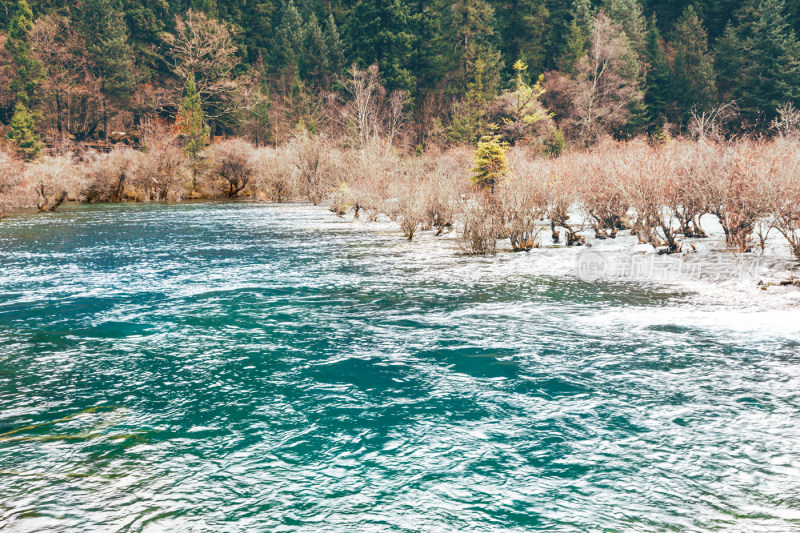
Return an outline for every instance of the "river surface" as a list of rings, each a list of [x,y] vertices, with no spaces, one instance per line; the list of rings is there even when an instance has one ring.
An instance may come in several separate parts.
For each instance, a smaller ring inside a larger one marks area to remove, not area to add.
[[[14,216],[0,222],[0,531],[800,531],[800,312],[796,302],[749,295],[735,299],[674,284],[580,280],[573,271],[571,250],[545,249],[484,259],[460,255],[454,241],[422,234],[418,242],[406,242],[393,224],[341,220],[322,208],[224,203],[69,206],[54,214]]]

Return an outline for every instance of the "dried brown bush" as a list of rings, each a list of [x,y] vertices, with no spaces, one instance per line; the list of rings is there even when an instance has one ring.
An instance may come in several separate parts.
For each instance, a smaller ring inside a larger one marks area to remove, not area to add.
[[[635,214],[633,229],[641,242],[651,244],[656,247],[666,247],[667,252],[677,252],[679,248],[676,237],[680,228],[674,223],[673,214],[668,207],[670,203],[669,196],[676,193],[675,180],[669,160],[671,154],[663,148],[650,146],[642,140],[637,140],[625,144],[620,150],[616,151],[616,158],[611,162],[615,167],[619,185]]]
[[[256,154],[256,173],[254,185],[260,198],[280,203],[293,199],[296,193],[295,178],[296,171],[291,154],[286,150],[279,150],[272,148],[259,148]]]
[[[36,196],[36,205],[40,212],[53,211],[69,198],[77,199],[84,184],[80,173],[76,171],[78,167],[74,161],[62,156],[54,157],[46,156],[27,166],[25,170],[25,180],[28,186],[32,188]]]
[[[543,229],[541,222],[545,219],[549,204],[548,187],[551,171],[551,164],[549,160],[533,157],[529,150],[514,149],[509,155],[510,176],[502,183],[498,189],[502,218],[505,223],[505,230],[514,251],[528,251],[539,246],[538,237]]]
[[[125,197],[126,187],[131,186],[141,161],[141,155],[138,151],[127,148],[117,148],[106,154],[89,154],[85,155],[86,162],[85,167],[87,174],[87,183],[83,193],[84,199],[90,202],[111,202],[122,201]]]
[[[744,252],[750,250],[752,236],[758,220],[769,212],[761,191],[760,182],[767,178],[775,162],[764,156],[765,142],[747,139],[741,139],[736,141],[717,145],[699,145],[698,155],[700,164],[695,167],[700,193],[710,212],[717,216],[724,231],[727,244],[737,251]]]
[[[222,179],[225,186],[224,195],[229,198],[234,198],[240,195],[250,184],[256,173],[257,165],[255,148],[248,142],[237,139],[223,141],[213,145],[208,149],[206,157],[210,160],[212,174]]]
[[[33,203],[31,199],[30,191],[25,187],[24,174],[24,167],[22,162],[5,151],[0,149],[0,217],[5,212],[10,209],[29,206]]]
[[[504,231],[503,224],[496,201],[492,198],[490,194],[482,191],[475,191],[473,195],[462,200],[459,215],[462,225],[459,241],[462,252],[468,255],[494,255],[497,251],[497,241]]]
[[[331,166],[331,155],[333,147],[326,137],[319,135],[314,136],[304,131],[295,135],[286,148],[292,152],[294,164],[299,174],[298,181],[303,194],[312,204],[317,205],[327,197],[332,187],[332,178],[330,174]]]

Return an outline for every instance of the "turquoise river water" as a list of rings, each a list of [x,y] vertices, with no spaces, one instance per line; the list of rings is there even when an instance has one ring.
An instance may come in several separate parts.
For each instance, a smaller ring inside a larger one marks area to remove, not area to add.
[[[67,206],[55,215],[17,215],[0,221],[0,531],[800,531],[800,316],[796,307],[744,301],[732,305],[673,285],[584,282],[557,264],[571,265],[567,250],[544,250],[486,258],[459,256],[455,242],[426,235],[409,244],[390,223],[369,224],[339,219],[322,208],[225,203]]]

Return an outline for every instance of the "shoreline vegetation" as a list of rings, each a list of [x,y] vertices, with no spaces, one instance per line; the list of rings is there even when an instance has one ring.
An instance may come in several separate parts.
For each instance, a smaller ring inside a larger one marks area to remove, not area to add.
[[[173,202],[208,199],[243,199],[277,203],[302,201],[324,206],[338,216],[374,222],[381,214],[393,221],[410,241],[422,230],[438,235],[455,232],[464,254],[496,254],[499,240],[507,240],[514,251],[530,251],[553,242],[576,247],[611,238],[626,230],[659,253],[688,252],[685,240],[707,237],[700,218],[714,215],[725,233],[725,247],[733,252],[763,252],[771,239],[784,239],[792,256],[800,258],[800,141],[791,135],[768,139],[737,138],[733,140],[639,139],[623,142],[607,140],[590,149],[547,156],[528,146],[507,147],[498,137],[485,137],[476,149],[461,147],[407,155],[379,136],[360,148],[348,147],[343,140],[301,131],[282,147],[257,147],[241,139],[223,140],[203,149],[195,159],[188,153],[180,136],[156,127],[144,133],[145,150],[119,146],[107,153],[85,151],[76,156],[75,148],[27,162],[0,151],[0,199],[4,208],[35,208],[42,212],[54,211],[64,202]]]
[[[552,52],[558,66],[547,71],[539,59],[530,65],[521,56],[507,69],[488,34],[468,39],[450,62],[438,56],[432,67],[451,86],[426,93],[393,63],[356,61],[344,69],[344,54],[333,12],[323,33],[314,14],[300,13],[291,1],[280,10],[279,39],[291,54],[268,66],[243,55],[241,29],[201,9],[175,13],[148,53],[149,78],[142,77],[145,62],[124,17],[124,6],[109,0],[89,0],[62,12],[34,13],[25,0],[18,0],[1,42],[10,92],[0,94],[0,119],[7,126],[0,150],[0,212],[30,206],[49,213],[65,202],[152,202],[223,198],[278,202],[306,201],[327,206],[335,215],[370,220],[386,215],[410,241],[421,231],[456,234],[464,254],[494,255],[503,239],[516,251],[532,251],[549,243],[580,247],[627,231],[659,253],[672,254],[695,249],[687,240],[707,237],[700,219],[714,215],[724,231],[726,249],[741,253],[766,251],[768,242],[786,242],[789,257],[800,257],[800,97],[800,45],[778,0],[762,0],[758,12],[739,11],[714,43],[718,64],[742,60],[725,71],[742,79],[715,81],[713,56],[702,20],[690,5],[674,22],[670,43],[662,38],[655,15],[647,24],[640,3],[608,1],[599,6],[577,0],[569,8],[570,30],[564,49]],[[783,39],[757,58],[776,54],[774,69],[748,63],[745,52],[767,46],[752,30],[768,18]],[[442,28],[456,31],[465,23],[482,28],[468,2],[456,2],[442,12]],[[491,5],[474,0],[487,20],[495,15]],[[311,62],[324,59],[326,67],[309,71]]]

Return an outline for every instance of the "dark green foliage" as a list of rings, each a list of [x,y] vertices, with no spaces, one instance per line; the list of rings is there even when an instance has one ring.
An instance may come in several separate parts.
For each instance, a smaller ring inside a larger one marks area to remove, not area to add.
[[[5,44],[6,49],[11,55],[12,61],[13,75],[10,88],[18,100],[25,104],[30,104],[37,88],[44,80],[44,69],[40,61],[34,57],[28,38],[33,28],[33,13],[25,0],[19,0],[15,16],[11,21],[7,40]]]
[[[701,111],[707,110],[715,104],[716,98],[715,72],[712,58],[709,52],[706,33],[701,21],[693,7],[689,6],[679,20],[675,29],[673,40],[675,51],[673,82],[675,89],[678,121],[687,121],[691,110],[695,107]]]
[[[473,142],[491,132],[485,113],[514,84],[511,66],[518,59],[529,64],[528,84],[544,71],[559,70],[574,79],[575,67],[588,50],[594,14],[601,9],[623,30],[646,74],[639,82],[645,98],[629,110],[629,122],[617,132],[628,136],[644,130],[656,134],[666,121],[685,127],[695,106],[702,111],[735,98],[748,125],[764,129],[778,104],[800,101],[800,45],[795,35],[800,26],[800,0],[452,0],[82,0],[74,2],[35,0],[0,0],[0,27],[5,33],[3,87],[0,93],[0,119],[8,123],[19,100],[40,117],[42,125],[56,124],[52,109],[99,123],[106,134],[110,123],[135,122],[147,112],[176,113],[186,76],[176,76],[171,66],[168,33],[175,33],[175,17],[196,8],[230,27],[238,65],[232,66],[235,84],[226,95],[247,100],[246,108],[213,125],[258,138],[280,140],[299,123],[319,124],[324,104],[319,91],[338,91],[337,80],[354,62],[362,68],[377,63],[384,88],[408,90],[415,137],[411,142],[425,144],[428,133],[439,127],[439,138],[447,134],[453,142]],[[35,19],[52,13],[65,17],[86,43],[61,56],[75,58],[72,68],[89,74],[82,99],[53,103],[63,84],[55,70],[48,75],[37,58]],[[572,95],[566,94],[555,116],[564,116]],[[216,117],[215,106],[205,103],[207,115]],[[155,95],[173,94],[167,103]]]
[[[14,147],[21,157],[28,161],[34,159],[42,149],[42,144],[40,140],[40,136],[35,132],[35,124],[33,115],[22,102],[18,102],[7,133],[7,139]]]
[[[187,154],[194,160],[205,147],[205,141],[209,134],[209,128],[205,125],[201,99],[195,84],[194,78],[190,77],[186,86],[184,99],[182,100],[179,112],[179,122],[180,128],[184,141],[184,148]]]
[[[495,2],[495,10],[496,22],[501,43],[501,51],[508,65],[516,60],[522,60],[527,64],[534,75],[543,72],[546,57],[548,32],[550,14],[545,3],[541,0],[512,0],[508,1]]]
[[[741,8],[736,17],[736,23],[729,25],[717,46],[718,62],[721,78],[725,80],[721,87],[724,97],[736,99],[744,119],[752,125],[763,127],[774,117],[775,108],[785,102],[800,103],[800,45],[784,14],[784,3],[780,0],[751,1]]]
[[[415,80],[411,71],[415,39],[409,4],[400,0],[360,0],[352,11],[347,32],[350,44],[350,58],[364,66],[377,64],[387,89],[400,89],[413,92],[415,85]]]
[[[644,102],[647,119],[647,128],[650,133],[656,133],[661,130],[667,118],[668,110],[673,98],[671,73],[663,47],[661,36],[656,23],[656,19],[654,14],[649,23],[645,46],[645,57],[647,64],[647,70],[645,76]]]
[[[80,15],[80,28],[86,40],[88,58],[91,62],[92,69],[100,82],[100,91],[103,103],[103,131],[106,138],[108,137],[108,118],[129,104],[135,81],[135,73],[132,49],[130,45],[128,32],[120,2],[113,0],[82,0]]]

